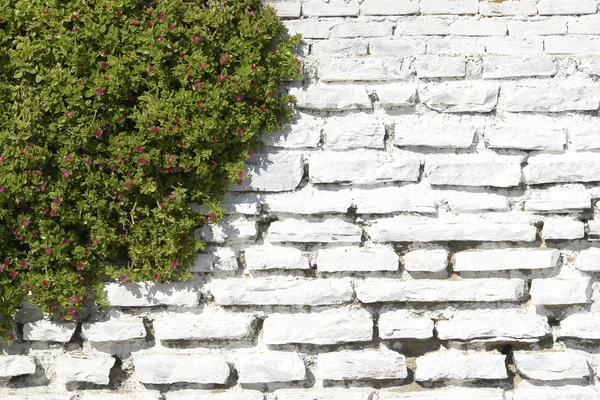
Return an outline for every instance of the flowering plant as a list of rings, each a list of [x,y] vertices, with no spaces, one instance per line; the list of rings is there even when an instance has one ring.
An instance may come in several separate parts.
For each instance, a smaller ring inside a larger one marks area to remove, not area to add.
[[[262,6],[259,0],[204,0],[193,2],[181,0],[0,0],[0,195],[0,335],[13,340],[13,313],[26,297],[34,305],[65,320],[76,319],[88,296],[103,305],[102,281],[108,279],[123,281],[164,281],[191,277],[185,268],[204,245],[193,236],[196,226],[217,221],[224,212],[218,207],[228,186],[244,179],[243,163],[260,144],[257,138],[274,130],[291,116],[289,105],[294,99],[281,93],[280,82],[300,77],[299,61],[291,50],[300,43],[300,36],[287,37],[285,28],[272,8]],[[207,213],[194,212],[189,205],[192,201],[206,206]]]

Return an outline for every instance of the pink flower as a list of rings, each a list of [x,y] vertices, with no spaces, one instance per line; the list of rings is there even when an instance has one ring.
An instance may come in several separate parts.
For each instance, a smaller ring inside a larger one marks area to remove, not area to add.
[[[96,137],[101,137],[103,133],[102,130],[97,129],[95,133]]]
[[[5,159],[4,156],[0,156],[0,162],[4,162]]]
[[[66,156],[64,159],[64,160],[66,163],[70,163],[72,161],[72,157],[70,156]]]
[[[153,25],[151,21],[149,21],[146,23],[147,27],[152,27],[152,25]]]
[[[189,126],[193,125],[192,124],[192,121],[190,120],[186,120],[186,124]]]
[[[121,200],[123,196],[120,192],[117,196],[117,199],[120,200]]]
[[[238,175],[240,178],[244,178],[246,174],[244,173],[246,172],[240,171],[238,174]]]
[[[198,35],[194,35],[192,38],[193,41],[195,42],[199,42],[200,38],[200,36]]]
[[[52,209],[51,211],[50,209],[50,215],[54,217],[55,215],[56,217],[56,210]]]
[[[141,158],[140,157],[139,162],[141,165],[146,165],[147,161],[145,158]]]
[[[168,28],[171,29],[175,29],[175,25],[172,24],[168,24]]]
[[[124,274],[121,277],[121,281],[125,282],[128,281],[128,275]]]
[[[208,217],[210,218],[208,219],[214,219],[216,217],[215,213],[209,213]]]
[[[252,65],[251,68],[252,70],[256,71],[257,68],[256,65]]]
[[[45,8],[41,11],[44,13],[48,13],[50,11],[46,8]]]
[[[228,58],[226,55],[224,55],[220,57],[220,62],[223,63],[227,62]]]
[[[73,20],[77,19],[77,15],[76,14],[72,14],[71,17],[72,21]]]
[[[176,259],[174,259],[171,264],[171,266],[174,270],[177,269],[178,264],[178,260]]]
[[[154,273],[154,280],[159,280],[160,278],[160,274],[156,273],[155,275]]]
[[[26,219],[24,219],[21,221],[21,225],[24,227],[27,227],[29,225],[30,221]]]
[[[158,19],[161,21],[163,21],[165,18],[165,14],[163,13],[159,13],[158,15]]]
[[[62,176],[65,178],[68,178],[70,175],[71,174],[69,170],[66,170],[62,172]]]
[[[199,65],[201,69],[204,69],[205,67],[205,63],[204,62],[200,62]]]
[[[62,242],[66,245],[69,245],[70,243],[71,242],[67,239],[66,239]]]
[[[83,270],[84,268],[84,264],[80,263],[78,263],[76,267],[77,267],[78,270]]]
[[[52,254],[52,250],[51,248],[47,248],[43,251],[45,251],[45,253],[49,255]]]
[[[218,78],[219,81],[223,81],[225,80],[225,76],[223,75],[219,75]]]
[[[107,68],[108,64],[106,61],[102,61],[100,65],[101,65],[102,68]]]
[[[130,189],[132,186],[131,182],[126,182],[125,184],[125,188],[128,189]]]
[[[78,302],[78,297],[73,295],[73,297],[72,295],[69,299],[70,302],[74,304]]]
[[[120,11],[119,11],[115,14],[119,17],[120,17],[124,14]]]
[[[140,21],[136,19],[134,19],[133,21],[132,19],[132,24],[135,25],[139,25],[140,23]]]
[[[2,185],[0,185],[0,193],[4,192],[4,186]]]
[[[139,146],[139,144],[136,148],[136,149],[139,153],[143,152],[144,148],[143,146]]]
[[[68,111],[64,113],[65,116],[70,117],[73,115],[71,111]]]
[[[14,270],[10,272],[10,276],[14,278],[15,277],[17,276],[18,272],[15,270]]]
[[[167,159],[167,163],[168,162],[170,163],[174,161],[174,157],[173,156],[169,156]]]
[[[159,42],[163,40],[163,37],[161,35],[157,35],[159,36],[156,36],[156,41],[160,41]]]
[[[252,156],[253,152],[250,150],[247,152],[248,156]]]
[[[94,245],[97,245],[98,243],[98,239],[94,237],[94,238],[91,239],[91,243]]]
[[[87,166],[91,166],[92,165],[92,161],[90,160],[86,160],[86,162],[85,162]]]
[[[241,128],[237,130],[237,132],[238,136],[242,136],[244,132]]]
[[[40,184],[39,186],[39,190],[42,192],[44,192],[46,187],[45,184]]]
[[[45,280],[42,282],[42,283],[44,287],[48,287],[49,286],[49,282]]]
[[[104,93],[102,88],[97,88],[95,92],[97,94],[95,95],[102,96]]]
[[[238,101],[241,101],[243,99],[243,95],[239,93],[235,95],[235,99]]]
[[[60,205],[62,203],[62,199],[58,198],[57,197],[54,201],[54,202],[56,205]]]
[[[173,194],[169,194],[171,195],[168,195],[168,199],[172,201],[175,200],[175,196]]]
[[[148,68],[148,72],[151,73],[155,72],[154,71],[154,70],[153,66],[149,66]]]
[[[197,82],[195,85],[195,86],[197,89],[201,89],[203,87],[203,83],[201,82]]]
[[[158,132],[159,128],[157,126],[153,126],[151,129],[152,132],[154,133]]]
[[[250,16],[254,16],[254,13],[250,11],[246,13],[248,14],[246,15]]]
[[[104,49],[103,51],[103,55],[105,55],[105,56],[109,55],[109,51],[108,49]]]

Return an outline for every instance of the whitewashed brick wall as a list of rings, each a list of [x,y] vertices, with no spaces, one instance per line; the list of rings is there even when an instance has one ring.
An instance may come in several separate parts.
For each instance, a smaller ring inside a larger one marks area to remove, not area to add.
[[[25,306],[18,312],[18,341],[0,355],[0,399],[156,400],[583,400],[600,399],[600,217],[596,206],[600,196],[600,18],[597,0],[312,0],[273,3],[291,31],[302,32],[306,41],[300,50],[306,77],[290,84],[298,100],[295,122],[267,140],[267,147],[248,164],[252,179],[227,194],[227,215],[219,225],[199,229],[196,235],[211,243],[193,265],[194,281],[175,284],[105,284],[111,310],[87,310],[78,324],[44,320],[37,310]]]

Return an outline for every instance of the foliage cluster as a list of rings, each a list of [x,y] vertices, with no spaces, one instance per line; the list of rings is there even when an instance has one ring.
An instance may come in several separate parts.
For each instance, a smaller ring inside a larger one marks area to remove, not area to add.
[[[189,278],[186,268],[204,244],[194,237],[194,229],[200,225],[217,221],[224,212],[218,207],[229,185],[245,179],[244,162],[260,144],[258,139],[290,119],[292,98],[281,93],[280,82],[300,77],[299,61],[291,51],[301,41],[299,36],[286,37],[286,29],[272,8],[263,6],[258,0],[0,0],[0,223],[0,335],[12,339],[13,314],[23,299],[64,320],[77,319],[84,303],[94,299],[103,305],[102,281],[108,279],[123,281],[165,281]],[[206,206],[206,213],[194,212],[189,205],[192,201]]]

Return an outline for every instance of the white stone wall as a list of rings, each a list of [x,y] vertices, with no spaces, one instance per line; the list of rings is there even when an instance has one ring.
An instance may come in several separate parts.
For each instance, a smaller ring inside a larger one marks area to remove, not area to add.
[[[23,307],[18,314],[18,341],[0,356],[0,398],[5,399],[155,400],[507,400],[600,399],[600,243],[600,217],[595,204],[600,197],[600,17],[596,0],[311,0],[274,3],[291,31],[300,31],[306,39],[300,51],[306,77],[289,88],[299,99],[294,123],[267,141],[267,148],[248,165],[252,178],[227,196],[227,215],[219,225],[198,230],[198,236],[211,243],[193,266],[194,281],[174,284],[107,284],[105,290],[113,306],[111,310],[87,310],[81,324],[47,321],[34,309]]]

